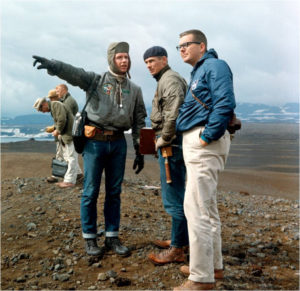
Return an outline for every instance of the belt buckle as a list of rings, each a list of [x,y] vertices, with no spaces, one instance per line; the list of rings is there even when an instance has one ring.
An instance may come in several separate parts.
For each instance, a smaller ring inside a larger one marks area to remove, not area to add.
[[[111,130],[103,130],[103,135],[108,136],[112,136],[113,135],[113,131]]]
[[[96,128],[96,134],[103,135],[104,131],[98,128]]]

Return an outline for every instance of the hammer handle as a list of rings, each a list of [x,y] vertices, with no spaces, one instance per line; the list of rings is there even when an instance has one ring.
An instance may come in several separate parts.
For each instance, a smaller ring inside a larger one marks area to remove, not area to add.
[[[172,183],[171,175],[170,171],[169,162],[168,164],[168,159],[169,158],[165,157],[165,164],[166,178],[166,182],[168,183]]]

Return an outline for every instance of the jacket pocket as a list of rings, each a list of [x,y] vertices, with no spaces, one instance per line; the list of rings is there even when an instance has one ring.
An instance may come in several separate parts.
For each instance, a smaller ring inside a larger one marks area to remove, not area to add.
[[[213,141],[208,145],[206,146],[207,150],[209,150],[214,153],[223,156],[227,156],[229,152],[230,146],[230,136],[228,132],[229,131],[225,131],[224,135],[219,139],[215,141]]]
[[[203,131],[204,133],[205,127],[204,126],[199,128],[201,129],[197,131],[196,141],[196,145],[197,143],[201,148],[202,146],[202,145],[200,141]]]
[[[189,144],[194,148],[201,148],[202,146],[200,140],[201,135],[203,132],[205,128],[203,125],[203,127],[201,126],[202,127],[197,127],[193,129],[192,130],[190,133]]]

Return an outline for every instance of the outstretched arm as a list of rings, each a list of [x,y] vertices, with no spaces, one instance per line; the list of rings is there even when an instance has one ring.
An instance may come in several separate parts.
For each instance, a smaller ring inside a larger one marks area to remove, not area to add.
[[[41,64],[37,66],[37,69],[46,69],[52,71],[51,69],[54,69],[54,66],[53,66],[51,61],[43,57],[33,55],[35,56],[32,57],[36,60],[33,63],[34,68],[37,63]]]
[[[55,75],[71,84],[71,85],[79,87],[85,91],[88,91],[93,82],[97,77],[98,75],[92,72],[86,72],[84,69],[75,67],[71,65],[55,60],[50,60],[43,57],[37,56],[33,56],[34,59],[33,66],[36,66],[38,63],[37,69],[46,69],[49,75]]]

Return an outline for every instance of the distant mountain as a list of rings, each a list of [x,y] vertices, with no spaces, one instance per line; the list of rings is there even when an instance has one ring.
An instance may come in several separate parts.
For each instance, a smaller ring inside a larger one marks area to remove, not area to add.
[[[235,111],[237,115],[241,120],[245,122],[272,123],[299,123],[299,103],[288,103],[283,106],[272,106],[263,104],[249,103],[238,103]],[[7,127],[11,126],[15,127],[19,126],[21,127],[33,125],[38,125],[42,127],[53,124],[53,120],[50,114],[32,114],[28,115],[21,115],[14,118],[4,117],[1,118],[1,127]],[[150,118],[151,110],[151,106],[146,107],[147,112],[146,125],[151,126]]]
[[[242,121],[246,122],[269,123],[299,123],[299,103],[288,103],[283,106],[272,106],[263,104],[243,103],[237,103],[237,107],[236,107],[235,111],[237,115]]]
[[[283,106],[274,106],[262,104],[250,103],[237,103],[236,107],[235,112],[238,118],[244,122],[259,123],[299,123],[299,103],[288,103]],[[151,105],[147,109],[147,117],[146,122],[147,126],[151,126],[151,122],[149,117],[151,113]]]
[[[49,125],[53,124],[53,119],[50,114],[31,114],[29,115],[24,115],[16,116],[15,118],[3,117],[1,119],[1,125],[4,126],[12,125],[17,126],[17,125],[21,126],[28,125]]]

